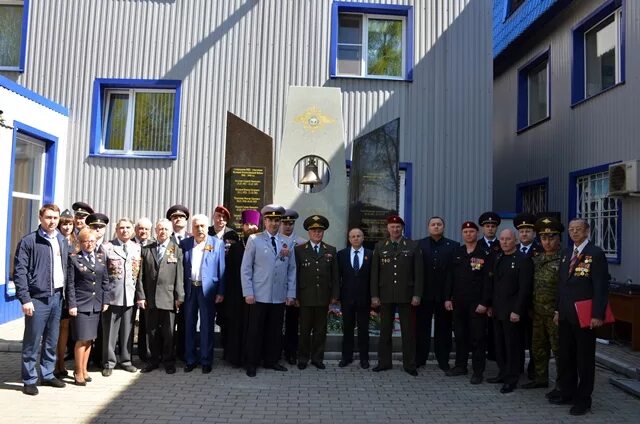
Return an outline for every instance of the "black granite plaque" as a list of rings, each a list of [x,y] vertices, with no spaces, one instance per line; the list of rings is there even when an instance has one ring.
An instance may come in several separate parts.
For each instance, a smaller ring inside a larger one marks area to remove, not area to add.
[[[265,189],[265,169],[262,167],[231,167],[226,176],[226,182],[229,188],[229,198],[225,203],[231,214],[231,221],[238,231],[241,229],[241,215],[244,210],[253,209],[260,210],[264,203]]]
[[[398,210],[399,196],[399,118],[369,133],[354,140],[350,180],[349,227],[362,226],[366,234],[365,243],[366,247],[373,247],[377,241],[385,239],[388,235],[386,231],[386,217]]]

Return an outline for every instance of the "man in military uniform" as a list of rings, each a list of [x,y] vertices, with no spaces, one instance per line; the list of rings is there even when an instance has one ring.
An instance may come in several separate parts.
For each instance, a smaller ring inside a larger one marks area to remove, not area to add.
[[[212,219],[212,224],[208,229],[208,235],[216,237],[223,240],[226,233],[231,232],[235,232],[235,230],[227,226],[231,215],[228,209],[222,205],[218,205],[215,209]],[[228,251],[228,246],[226,248]]]
[[[501,223],[501,218],[495,212],[487,211],[480,215],[478,222],[481,228],[483,235],[479,242],[480,246],[488,250],[489,251],[492,264],[494,263],[498,255],[502,252],[501,250],[499,241],[496,235],[498,228]],[[487,328],[487,359],[494,361],[496,359],[494,333],[493,318],[489,317]]]
[[[97,256],[99,254],[106,257],[106,253],[103,248],[104,240],[104,236],[106,232],[106,227],[109,223],[109,218],[104,214],[95,212],[86,217],[85,222],[86,225],[93,230],[96,235],[96,245],[94,250]],[[103,338],[102,319],[98,322],[97,337],[93,342],[93,346],[90,353],[90,361],[97,367],[102,367],[102,354]]]
[[[95,213],[92,207],[86,203],[82,202],[75,202],[72,206],[74,213],[74,227],[75,235],[77,236],[80,230],[85,227],[86,223],[86,219],[89,215]]]
[[[536,230],[540,238],[544,253],[536,255],[532,258],[534,265],[533,314],[532,352],[536,358],[535,367],[535,379],[521,386],[526,389],[543,388],[548,387],[548,374],[549,350],[553,351],[555,357],[558,358],[558,339],[557,326],[552,322],[555,308],[561,256],[560,235],[564,229],[562,224],[557,219],[544,217],[536,221]]]
[[[295,247],[295,252],[297,275],[297,298],[300,304],[300,335],[298,353],[298,369],[306,369],[309,358],[314,366],[319,369],[326,369],[323,361],[327,330],[327,316],[329,303],[335,303],[339,295],[339,274],[336,248],[323,242],[324,231],[329,228],[329,221],[321,215],[313,215],[304,220],[303,226],[308,232],[309,242]]]
[[[285,306],[285,327],[283,347],[284,351],[284,356],[288,363],[292,365],[296,365],[297,359],[299,320],[299,302],[297,301],[292,305]],[[293,247],[304,244],[306,240],[294,233],[295,223],[299,216],[298,212],[292,209],[286,209],[281,221],[280,230],[280,234],[290,240],[290,245]]]
[[[393,215],[387,218],[387,229],[390,237],[377,243],[373,255],[371,274],[371,285],[372,307],[381,309],[381,330],[378,349],[379,364],[371,370],[377,372],[392,369],[392,337],[394,317],[397,308],[399,314],[402,339],[403,367],[406,372],[413,376],[417,376],[415,356],[415,325],[412,315],[412,307],[420,305],[420,297],[423,292],[423,266],[422,253],[417,242],[403,237],[404,221],[399,215]]]

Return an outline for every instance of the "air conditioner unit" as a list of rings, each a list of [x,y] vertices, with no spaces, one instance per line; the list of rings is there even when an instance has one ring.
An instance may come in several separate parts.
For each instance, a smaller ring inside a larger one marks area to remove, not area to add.
[[[640,192],[640,160],[633,160],[609,165],[609,196],[618,196],[627,195]]]

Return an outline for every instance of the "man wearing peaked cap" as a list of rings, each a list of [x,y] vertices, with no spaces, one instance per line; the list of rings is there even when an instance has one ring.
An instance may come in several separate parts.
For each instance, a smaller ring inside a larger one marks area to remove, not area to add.
[[[297,302],[293,305],[285,306],[285,329],[283,347],[284,352],[284,357],[290,365],[295,365],[297,361],[298,338],[299,324],[299,303]],[[296,235],[295,230],[295,223],[299,216],[298,212],[292,209],[286,209],[284,214],[281,219],[280,234],[290,240],[292,247],[306,243],[305,239]]]
[[[487,211],[480,215],[478,222],[482,230],[483,236],[479,241],[480,246],[488,250],[490,254],[492,262],[495,262],[496,258],[501,252],[500,244],[496,235],[498,228],[501,223],[501,219],[498,214],[492,211]],[[495,347],[493,331],[493,326],[490,321],[488,325],[487,348],[487,359],[492,360],[496,360],[495,351]]]
[[[72,206],[74,213],[74,224],[76,236],[81,229],[86,225],[85,222],[86,217],[94,212],[92,207],[86,203],[82,202],[75,202]]]
[[[258,364],[262,358],[265,367],[280,371],[288,370],[278,362],[282,351],[282,330],[285,304],[290,305],[294,303],[296,292],[296,267],[294,250],[290,245],[290,241],[279,234],[280,220],[285,211],[282,206],[271,204],[262,208],[264,232],[250,235],[247,241],[240,272],[243,296],[248,307],[249,313],[246,342],[246,372],[249,377],[255,377]]]
[[[400,316],[404,370],[412,376],[417,376],[415,356],[416,351],[415,338],[415,327],[412,317],[412,307],[420,304],[424,283],[422,253],[418,243],[403,236],[404,222],[398,215],[392,215],[387,220],[388,238],[377,243],[373,255],[370,286],[372,299],[372,308],[381,307],[381,332],[379,340],[378,353],[379,361],[377,366],[373,368],[374,372],[384,371],[392,368],[392,353],[391,348],[394,314],[396,307]]]
[[[309,360],[317,369],[326,369],[323,362],[326,338],[328,305],[335,302],[339,295],[339,275],[336,248],[323,242],[324,231],[329,228],[329,221],[323,216],[315,214],[305,219],[303,226],[308,232],[309,238],[308,242],[295,247],[295,252],[297,275],[297,295],[300,305],[300,336],[298,350],[298,369],[305,369]]]

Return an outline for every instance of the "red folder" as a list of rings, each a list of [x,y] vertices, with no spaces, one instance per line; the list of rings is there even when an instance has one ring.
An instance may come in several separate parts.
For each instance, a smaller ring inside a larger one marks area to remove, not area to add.
[[[575,302],[575,306],[581,328],[589,328],[591,324],[592,314],[592,300],[590,299]],[[607,303],[604,322],[606,324],[616,322],[614,317],[609,303]]]

